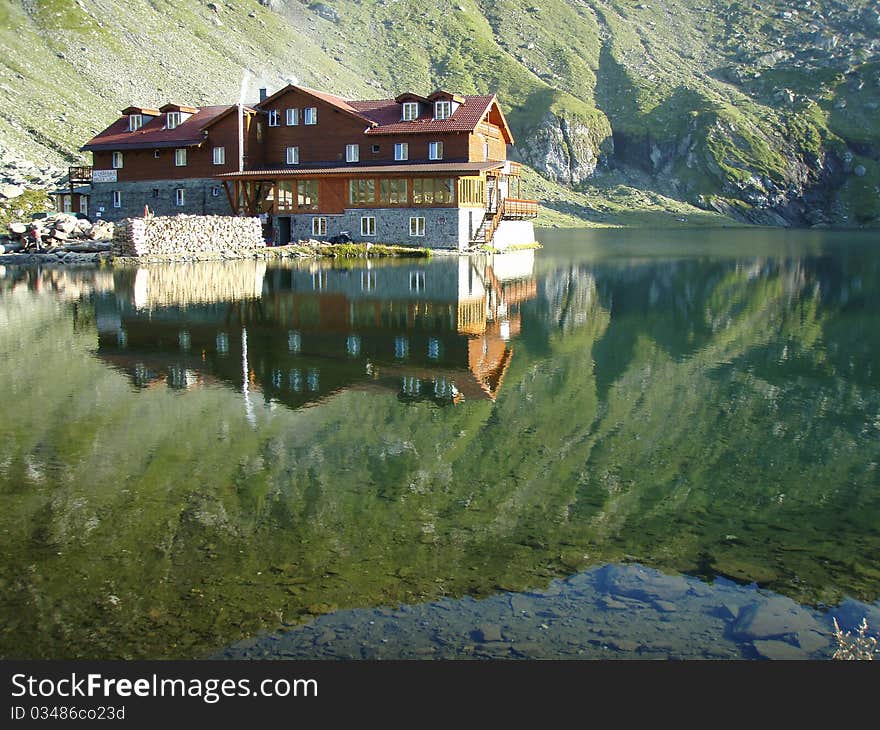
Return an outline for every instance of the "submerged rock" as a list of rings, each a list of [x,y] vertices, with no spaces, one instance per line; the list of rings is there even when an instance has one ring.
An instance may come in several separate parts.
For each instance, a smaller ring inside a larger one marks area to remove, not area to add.
[[[732,628],[734,636],[744,639],[758,639],[776,637],[810,631],[821,632],[822,628],[809,612],[788,599],[780,598],[773,598],[748,606],[741,610]]]
[[[784,641],[778,640],[755,640],[753,644],[758,653],[764,658],[774,660],[802,660],[808,658],[807,652],[799,647]]]

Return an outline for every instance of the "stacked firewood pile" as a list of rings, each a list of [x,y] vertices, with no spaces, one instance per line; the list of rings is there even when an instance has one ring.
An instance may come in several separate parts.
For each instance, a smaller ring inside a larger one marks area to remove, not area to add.
[[[260,220],[254,217],[210,216],[187,215],[182,214],[174,216],[152,216],[124,219],[116,224],[112,250],[116,256],[133,257],[161,260],[195,260],[200,259],[235,258],[252,254],[265,247]]]

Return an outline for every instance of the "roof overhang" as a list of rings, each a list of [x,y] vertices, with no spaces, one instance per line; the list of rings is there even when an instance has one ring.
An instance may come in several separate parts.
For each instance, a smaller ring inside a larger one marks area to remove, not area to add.
[[[450,162],[446,163],[430,163],[403,165],[378,165],[289,168],[257,170],[251,170],[217,174],[215,178],[223,180],[264,180],[323,176],[330,177],[345,177],[380,174],[387,175],[432,175],[471,176],[504,168],[506,162],[465,162],[457,163]]]
[[[81,151],[121,151],[135,149],[151,149],[174,148],[189,147],[200,146],[204,141],[204,136],[197,139],[179,140],[169,140],[153,142],[134,141],[129,143],[119,142],[92,144],[87,144],[80,148]]]
[[[411,92],[404,92],[396,97],[394,101],[399,104],[406,102],[415,102],[427,104],[429,101],[427,97],[424,97]]]
[[[140,114],[152,116],[160,116],[160,110],[146,107],[130,106],[121,111],[122,115]]]
[[[360,121],[365,122],[370,126],[375,126],[376,123],[352,108],[341,98],[330,94],[326,94],[304,87],[289,84],[257,104],[254,107],[261,110],[284,95],[293,91],[304,95],[310,98],[328,105],[337,111]]]
[[[168,103],[159,108],[159,112],[173,112],[177,111],[192,114],[198,113],[199,109],[196,107],[172,103]]]

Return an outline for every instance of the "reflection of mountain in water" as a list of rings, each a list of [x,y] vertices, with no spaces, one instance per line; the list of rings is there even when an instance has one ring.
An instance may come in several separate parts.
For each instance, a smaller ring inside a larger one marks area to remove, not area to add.
[[[257,388],[268,398],[297,409],[346,389],[390,389],[406,400],[429,399],[441,405],[467,399],[495,399],[513,355],[511,340],[521,329],[520,304],[536,296],[532,252],[490,258],[454,259],[424,264],[332,268],[315,265],[266,270],[248,261],[236,267],[166,267],[129,272],[116,282],[114,299],[98,300],[99,357],[127,373],[138,388],[162,384],[185,390],[210,381],[224,382],[246,393]]]

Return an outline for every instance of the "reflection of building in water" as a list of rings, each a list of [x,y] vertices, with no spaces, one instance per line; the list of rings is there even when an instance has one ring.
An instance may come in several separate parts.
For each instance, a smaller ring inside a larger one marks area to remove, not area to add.
[[[159,383],[186,389],[211,380],[232,384],[247,395],[257,388],[267,397],[297,408],[348,388],[391,388],[404,400],[429,399],[442,404],[467,399],[495,399],[513,355],[511,340],[521,329],[520,304],[536,295],[532,251],[490,257],[369,265],[348,269],[307,266],[269,269],[262,278],[261,296],[255,299],[246,288],[239,295],[190,305],[194,298],[186,296],[184,306],[175,305],[173,296],[157,290],[151,298],[164,304],[144,309],[137,275],[123,288],[117,283],[115,302],[100,302],[99,310],[111,304],[117,318],[99,311],[99,320],[109,325],[99,328],[99,356],[121,369],[140,387]],[[172,292],[180,285],[172,280],[167,283]],[[120,296],[120,288],[132,293]]]

